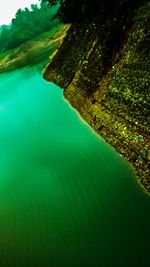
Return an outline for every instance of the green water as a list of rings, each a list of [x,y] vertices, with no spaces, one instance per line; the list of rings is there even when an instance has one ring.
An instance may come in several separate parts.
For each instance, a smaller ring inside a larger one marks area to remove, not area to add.
[[[85,124],[63,98],[62,91],[58,87],[43,80],[41,74],[34,68],[1,75],[0,80],[0,267],[109,267],[146,266],[149,262],[150,220],[150,199],[140,188],[132,171],[125,161],[107,144],[95,135],[91,129]]]

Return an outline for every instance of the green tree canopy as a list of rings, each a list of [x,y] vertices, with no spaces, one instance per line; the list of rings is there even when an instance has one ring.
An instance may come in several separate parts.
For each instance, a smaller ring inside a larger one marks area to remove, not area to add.
[[[36,5],[31,5],[31,9],[26,8],[23,10],[19,9],[16,14],[15,18],[13,19],[12,20],[10,27],[6,26],[3,26],[1,30],[0,37],[0,51],[4,51],[15,48],[25,42],[34,38],[38,35],[44,32],[49,30],[52,27],[59,23],[59,19],[53,19],[53,16],[57,13],[58,9],[58,5],[53,6],[49,6],[47,1],[43,0],[45,1],[41,1],[40,6]]]
[[[135,2],[139,2],[136,0],[47,0],[51,6],[54,5],[59,4],[59,9],[57,14],[60,19],[65,22],[75,22],[80,21],[86,19],[93,19],[96,14],[100,12],[101,16],[106,16],[112,13],[113,10],[117,7],[121,6],[125,7],[127,5],[132,4]]]

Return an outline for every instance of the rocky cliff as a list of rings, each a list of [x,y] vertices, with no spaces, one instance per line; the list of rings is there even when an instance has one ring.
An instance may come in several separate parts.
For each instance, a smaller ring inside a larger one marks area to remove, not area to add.
[[[149,192],[150,190],[150,91],[150,1],[138,1],[135,5],[124,8],[122,7],[104,21],[100,20],[98,16],[90,22],[85,22],[71,25],[63,42],[52,62],[46,68],[44,74],[44,78],[57,84],[64,89],[64,96],[79,112],[83,119],[92,126],[92,128],[108,142],[115,147],[117,151],[130,161],[134,167],[141,182]]]

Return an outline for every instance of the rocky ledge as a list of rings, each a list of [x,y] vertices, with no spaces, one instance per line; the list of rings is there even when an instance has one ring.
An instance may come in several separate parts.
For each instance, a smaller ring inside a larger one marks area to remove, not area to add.
[[[72,24],[68,31],[64,40],[53,60],[46,68],[44,74],[44,78],[57,84],[64,89],[64,97],[71,103],[73,107],[77,109],[84,120],[91,125],[94,130],[108,142],[131,163],[135,169],[140,181],[149,192],[150,190],[150,92],[150,2],[140,1],[131,7],[122,8],[103,23],[101,23],[98,16],[92,21],[79,24]]]

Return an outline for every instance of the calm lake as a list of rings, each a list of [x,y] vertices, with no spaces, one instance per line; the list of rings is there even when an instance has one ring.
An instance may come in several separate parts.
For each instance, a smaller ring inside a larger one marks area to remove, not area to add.
[[[63,91],[57,86],[42,79],[42,74],[35,68],[27,68],[10,73],[0,75],[0,267],[119,267],[138,266],[143,267],[148,266],[150,246],[150,199],[139,185],[132,169],[115,150],[95,134],[89,126],[82,121],[78,114],[63,98]]]

